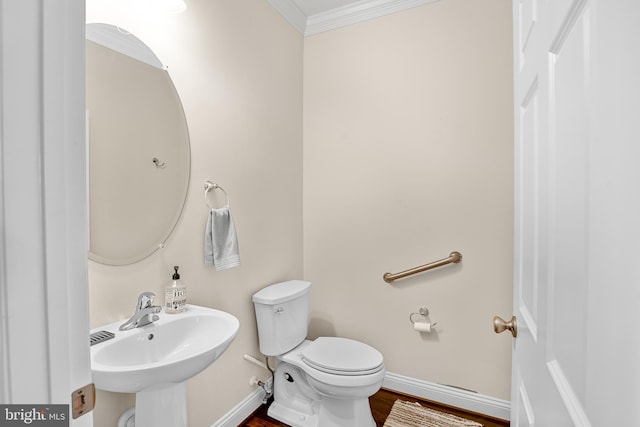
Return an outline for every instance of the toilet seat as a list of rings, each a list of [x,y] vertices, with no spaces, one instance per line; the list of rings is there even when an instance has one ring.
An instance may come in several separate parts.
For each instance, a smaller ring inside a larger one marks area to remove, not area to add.
[[[383,370],[383,357],[381,353],[372,347],[361,342],[345,338],[333,337],[319,337],[304,349],[301,354],[302,361],[308,366],[319,371],[335,375],[348,376],[369,375]]]

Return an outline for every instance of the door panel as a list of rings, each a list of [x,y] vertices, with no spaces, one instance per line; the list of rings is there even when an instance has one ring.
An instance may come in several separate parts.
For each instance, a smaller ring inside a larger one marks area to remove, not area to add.
[[[519,322],[519,335],[514,344],[514,356],[512,401],[513,407],[512,422],[514,426],[550,426],[591,425],[584,411],[585,398],[587,317],[588,297],[587,287],[588,255],[589,150],[588,71],[590,16],[586,1],[517,0],[514,5],[516,124],[516,228],[514,310]]]
[[[586,373],[585,355],[588,323],[586,318],[587,298],[588,245],[590,228],[588,211],[589,187],[589,121],[587,97],[587,57],[589,50],[589,11],[582,1],[577,3],[555,33],[549,56],[549,72],[550,94],[549,105],[551,154],[549,161],[552,166],[550,186],[552,201],[549,214],[552,222],[551,232],[552,238],[549,254],[552,261],[549,280],[548,321],[549,342],[547,351],[548,365],[555,383],[566,402],[577,414],[584,403],[584,393]],[[585,425],[585,417],[581,416],[579,425]]]
[[[640,25],[640,2],[623,0],[514,0],[515,160],[515,202],[514,311],[519,323],[518,337],[513,341],[512,426],[635,426],[640,416],[640,340],[636,331],[621,325],[635,325],[640,301],[640,271],[635,264],[635,255],[640,253],[640,166],[640,104]]]
[[[536,78],[531,84],[520,106],[520,125],[522,130],[520,145],[521,157],[519,162],[520,166],[520,189],[521,219],[520,223],[521,243],[520,250],[521,258],[519,262],[521,267],[521,275],[519,282],[519,299],[518,304],[520,324],[528,330],[533,340],[537,342],[538,290],[538,237],[539,195],[538,174],[539,152],[539,138],[538,83]]]
[[[520,388],[517,392],[517,399],[515,403],[516,413],[515,417],[516,421],[515,425],[523,427],[533,427],[535,424],[535,419],[530,401],[525,387],[523,382],[521,379],[517,382],[520,384]]]

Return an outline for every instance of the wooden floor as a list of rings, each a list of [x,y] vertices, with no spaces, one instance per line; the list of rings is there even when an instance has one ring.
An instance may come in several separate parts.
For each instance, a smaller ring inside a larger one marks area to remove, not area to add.
[[[468,412],[458,409],[449,407],[432,402],[401,394],[386,389],[382,389],[369,399],[373,416],[376,422],[377,427],[382,427],[396,399],[400,399],[408,401],[416,401],[427,407],[470,419],[481,423],[486,427],[509,427],[508,421]],[[288,426],[267,416],[267,405],[263,405],[250,417],[242,423],[239,427],[285,427]]]

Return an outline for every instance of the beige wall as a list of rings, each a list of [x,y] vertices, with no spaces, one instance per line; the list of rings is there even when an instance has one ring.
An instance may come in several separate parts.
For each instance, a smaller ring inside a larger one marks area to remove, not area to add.
[[[304,276],[314,283],[312,295],[312,334],[335,334],[368,342],[383,352],[388,371],[423,380],[459,386],[502,399],[510,399],[510,338],[493,334],[491,320],[494,315],[511,316],[513,198],[511,2],[504,0],[447,0],[304,39]],[[463,253],[463,264],[445,267],[388,285],[381,278],[386,271],[394,272],[444,258],[453,250]],[[413,331],[408,316],[422,306],[429,307],[431,320],[438,322],[437,332],[426,335]]]
[[[196,427],[210,426],[254,390],[248,383],[253,374],[267,380],[267,372],[243,360],[243,353],[259,356],[251,294],[267,284],[302,276],[302,37],[264,0],[221,1],[189,0],[187,12],[164,17],[138,13],[125,5],[131,1],[101,0],[87,2],[87,19],[120,25],[146,42],[167,66],[183,102],[191,138],[192,162],[190,189],[183,216],[165,248],[140,263],[125,267],[111,267],[89,262],[91,327],[124,318],[132,313],[138,293],[148,290],[156,293],[162,302],[163,288],[170,279],[173,265],[178,265],[188,288],[188,302],[229,311],[240,319],[240,333],[225,354],[209,368],[188,382],[190,425]],[[206,179],[217,182],[228,192],[239,238],[242,266],[219,273],[203,263],[203,239],[207,208],[203,200],[203,184]],[[133,397],[100,392],[94,418],[96,427],[113,427],[122,410],[133,404]]]
[[[494,314],[510,315],[512,270],[512,101],[510,1],[504,0],[447,0],[304,39],[263,0],[189,0],[187,12],[167,18],[121,10],[126,0],[88,0],[87,21],[119,24],[145,41],[167,65],[184,105],[192,144],[191,186],[184,215],[163,250],[130,267],[110,267],[90,262],[91,327],[130,316],[139,292],[149,290],[161,295],[174,265],[180,265],[191,303],[227,310],[240,318],[240,333],[226,353],[206,371],[189,381],[189,417],[193,427],[209,426],[254,390],[247,383],[252,374],[266,379],[265,372],[241,359],[244,353],[259,355],[251,294],[271,282],[301,277],[313,281],[311,333],[335,334],[360,339],[382,350],[389,371],[420,379],[471,388],[488,395],[509,399],[510,339],[492,334],[490,321]],[[242,266],[218,273],[202,263],[202,243],[207,210],[202,198],[204,181],[208,179],[219,183],[228,191],[240,241]],[[388,286],[381,275],[445,257],[452,250],[463,252],[463,262]],[[132,397],[100,392],[95,413],[95,427],[112,427],[121,411],[132,404]],[[440,326],[438,332],[424,337],[411,330],[407,316],[424,304]]]

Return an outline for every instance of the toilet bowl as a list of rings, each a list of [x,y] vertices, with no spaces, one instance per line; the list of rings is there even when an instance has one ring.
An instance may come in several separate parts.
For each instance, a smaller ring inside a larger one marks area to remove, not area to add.
[[[295,280],[269,286],[253,295],[256,312],[260,349],[266,356],[275,356],[276,366],[274,377],[274,401],[268,409],[268,415],[294,427],[375,427],[369,404],[368,398],[381,388],[385,373],[385,369],[382,354],[371,346],[355,340],[336,337],[320,337],[313,341],[306,339],[307,329],[310,282]]]

